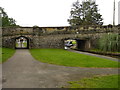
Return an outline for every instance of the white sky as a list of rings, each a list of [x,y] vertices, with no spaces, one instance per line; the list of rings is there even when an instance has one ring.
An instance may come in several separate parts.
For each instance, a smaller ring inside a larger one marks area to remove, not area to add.
[[[4,8],[8,15],[10,17],[14,18],[17,22],[18,25],[23,26],[35,26],[33,25],[42,26],[67,26],[69,25],[67,21],[70,15],[70,11],[72,7],[72,3],[76,1],[78,0],[75,0],[0,0],[0,6]],[[102,16],[104,20],[104,25],[112,24],[113,22],[113,4],[114,0],[96,0],[96,2],[98,5],[98,9],[100,9],[100,13],[104,16]],[[120,0],[116,0],[116,24],[118,24],[118,1],[120,1]],[[79,1],[83,1],[81,0],[79,0]]]

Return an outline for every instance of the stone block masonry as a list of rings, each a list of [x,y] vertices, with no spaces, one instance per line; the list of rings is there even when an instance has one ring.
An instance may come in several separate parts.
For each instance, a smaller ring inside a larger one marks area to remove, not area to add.
[[[120,33],[120,26],[113,26],[109,25],[107,26],[79,26],[73,27],[69,26],[61,27],[10,27],[2,28],[2,41],[3,47],[15,48],[15,42],[16,38],[21,37],[19,36],[23,36],[27,38],[28,38],[29,42],[29,48],[64,48],[64,40],[67,39],[73,39],[84,40],[88,42],[85,44],[86,49],[89,49],[93,47],[92,45],[96,40],[98,38],[103,34],[108,33]]]

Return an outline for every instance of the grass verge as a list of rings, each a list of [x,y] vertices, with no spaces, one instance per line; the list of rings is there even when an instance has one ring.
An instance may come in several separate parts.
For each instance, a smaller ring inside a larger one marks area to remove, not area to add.
[[[91,78],[86,78],[82,79],[79,81],[72,81],[68,82],[70,85],[66,87],[63,88],[119,88],[118,83],[120,80],[119,81],[120,75],[108,75],[106,76],[98,76]]]
[[[15,50],[14,49],[6,48],[0,48],[0,63],[4,62],[9,58],[15,53]]]
[[[89,51],[97,52],[106,53],[110,53],[119,54],[120,52],[114,52],[106,51],[106,52],[98,49],[94,49]]]
[[[118,62],[109,60],[107,59],[100,58],[98,57],[92,56],[81,54],[76,53],[67,51],[62,49],[31,49],[30,51],[32,55],[36,60],[47,63],[61,65],[67,66],[80,67],[89,67],[108,68],[108,67],[117,68],[118,66]]]

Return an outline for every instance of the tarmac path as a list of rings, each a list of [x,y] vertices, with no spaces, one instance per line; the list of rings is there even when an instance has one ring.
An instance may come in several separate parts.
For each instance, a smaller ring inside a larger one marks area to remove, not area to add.
[[[2,87],[5,88],[58,88],[67,85],[67,81],[73,81],[78,80],[84,77],[91,77],[95,75],[103,75],[114,74],[118,74],[118,69],[116,68],[86,68],[74,67],[70,67],[55,65],[44,63],[38,61],[33,58],[30,53],[29,50],[21,49],[22,50],[18,49],[20,50],[16,50],[16,52],[8,61],[3,63],[2,68],[2,72],[3,78]]]

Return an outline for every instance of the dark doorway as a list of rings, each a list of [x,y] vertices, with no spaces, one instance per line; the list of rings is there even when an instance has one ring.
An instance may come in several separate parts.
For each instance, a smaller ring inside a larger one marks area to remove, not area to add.
[[[86,49],[85,44],[86,46],[86,40],[78,40],[80,39],[76,40],[77,42],[77,46],[78,50],[85,50]]]
[[[29,39],[27,37],[21,36],[19,38],[18,36],[15,40],[15,48],[18,49],[29,49]]]

